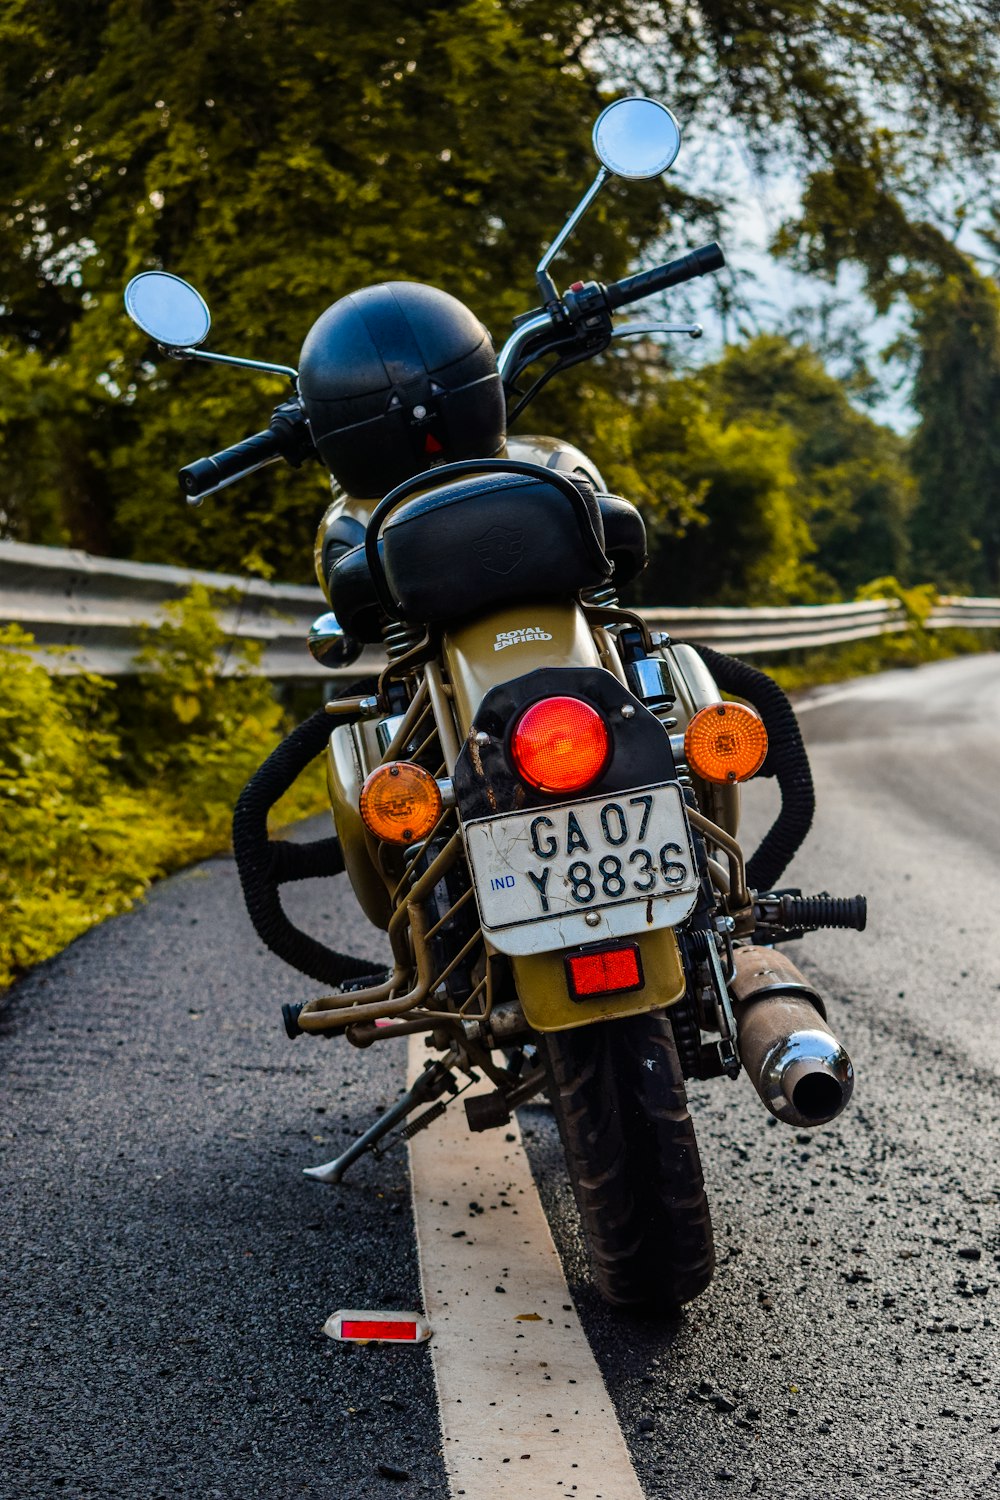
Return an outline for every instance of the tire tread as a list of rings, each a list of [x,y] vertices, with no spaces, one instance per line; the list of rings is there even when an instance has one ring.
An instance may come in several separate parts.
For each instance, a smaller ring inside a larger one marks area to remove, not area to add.
[[[683,1078],[668,1016],[661,1011],[623,1020],[600,1023],[544,1037],[542,1049],[549,1077],[549,1090],[599,1289],[607,1301],[620,1306],[651,1304],[673,1308],[696,1297],[710,1282],[715,1264],[711,1221],[693,1123],[688,1112]]]

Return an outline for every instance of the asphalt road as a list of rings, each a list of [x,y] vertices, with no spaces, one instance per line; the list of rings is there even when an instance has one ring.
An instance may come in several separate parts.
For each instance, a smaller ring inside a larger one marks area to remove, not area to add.
[[[319,1330],[335,1307],[420,1305],[405,1155],[363,1160],[339,1190],[305,1181],[300,1167],[333,1156],[402,1087],[406,1054],[399,1043],[358,1053],[340,1043],[284,1038],[279,1005],[311,989],[258,945],[243,914],[233,863],[219,859],[160,884],[143,907],[90,933],[13,990],[0,1018],[3,1276],[0,1304],[0,1497],[321,1497],[326,1500],[447,1495],[428,1350],[334,1345]],[[574,1298],[608,1384],[645,1494],[658,1500],[758,1494],[768,1500],[877,1500],[915,1493],[992,1500],[1000,1491],[1000,1077],[1000,937],[995,912],[1000,866],[1000,657],[981,657],[868,680],[819,696],[802,714],[820,799],[816,829],[786,879],[807,889],[870,896],[868,933],[815,935],[791,951],[830,998],[830,1018],[856,1060],[856,1099],[837,1126],[807,1134],[772,1124],[744,1078],[691,1088],[721,1257],[714,1285],[677,1323],[653,1325],[607,1312],[592,1293],[550,1116],[543,1107],[520,1112],[526,1144]],[[380,956],[342,881],[292,892],[301,920],[343,947]],[[753,821],[766,823],[770,788],[762,787]]]

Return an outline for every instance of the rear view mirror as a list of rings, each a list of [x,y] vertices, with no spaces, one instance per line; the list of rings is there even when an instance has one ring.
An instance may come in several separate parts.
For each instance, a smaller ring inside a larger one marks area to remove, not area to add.
[[[124,295],[125,308],[132,321],[155,342],[169,349],[185,349],[197,347],[207,338],[211,325],[211,316],[203,299],[193,287],[179,278],[166,272],[152,271],[139,274],[129,282]]]
[[[593,131],[594,149],[602,164],[617,176],[630,179],[644,179],[659,176],[672,165],[680,148],[681,132],[677,121],[669,109],[656,101],[642,97],[630,97],[616,101],[607,107],[598,118]]]
[[[681,144],[681,131],[678,122],[667,107],[649,98],[634,96],[616,101],[604,109],[594,125],[593,145],[601,164],[596,178],[543,256],[536,269],[536,279],[543,302],[547,304],[557,299],[557,293],[548,268],[611,174],[628,179],[654,178],[667,170],[675,160]]]

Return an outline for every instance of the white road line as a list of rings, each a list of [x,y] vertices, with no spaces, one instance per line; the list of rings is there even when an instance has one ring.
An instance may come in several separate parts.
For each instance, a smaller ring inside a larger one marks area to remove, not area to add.
[[[454,1500],[526,1500],[563,1495],[573,1500],[643,1500],[613,1406],[571,1300],[516,1125],[471,1135],[460,1102],[410,1142],[411,1179],[425,1311],[432,1328],[431,1348],[444,1438],[444,1459]],[[421,1037],[412,1037],[409,1048],[409,1076],[412,1083],[428,1055]]]
[[[832,689],[828,692],[819,692],[814,696],[793,701],[793,706],[796,716],[806,711],[838,703],[857,696],[864,684],[854,684],[848,687],[837,689]]]

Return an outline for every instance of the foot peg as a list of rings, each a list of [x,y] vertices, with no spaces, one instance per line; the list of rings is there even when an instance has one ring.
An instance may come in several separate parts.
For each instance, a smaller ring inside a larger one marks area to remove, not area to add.
[[[867,923],[867,900],[861,895],[848,898],[835,898],[826,893],[803,897],[799,891],[791,889],[760,894],[753,905],[757,926],[753,935],[757,943],[771,943],[788,940],[819,929],[846,929],[864,931]]]

